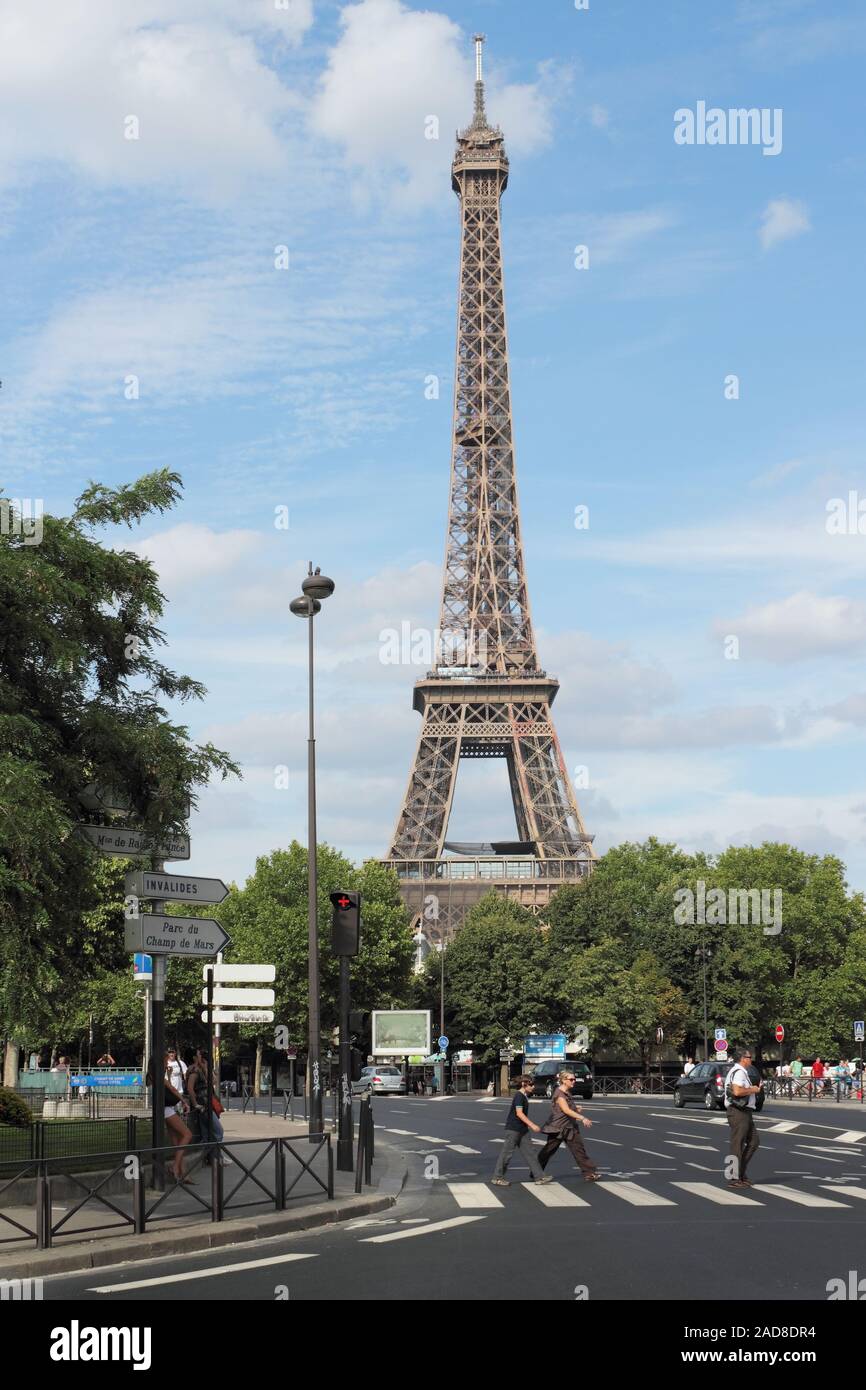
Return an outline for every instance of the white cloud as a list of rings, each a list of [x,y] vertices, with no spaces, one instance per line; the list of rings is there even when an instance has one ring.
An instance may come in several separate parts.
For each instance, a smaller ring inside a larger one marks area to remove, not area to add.
[[[806,206],[802,201],[786,197],[780,197],[769,202],[762,212],[759,233],[762,248],[766,251],[781,242],[812,230]]]
[[[193,523],[181,523],[173,527],[132,544],[118,546],[150,559],[157,572],[161,589],[170,594],[184,586],[204,580],[212,580],[214,576],[230,574],[243,562],[250,559],[262,545],[261,537],[257,532],[240,530],[217,532],[204,525]]]
[[[30,6],[7,0],[0,8],[0,183],[32,174],[34,164],[68,165],[100,183],[179,183],[183,188],[223,196],[248,174],[276,172],[285,160],[276,126],[299,103],[264,62],[256,42],[262,39],[272,45],[298,43],[313,21],[312,0],[293,0],[288,9],[277,9],[271,0],[183,0],[137,0],[133,6],[110,0],[53,0]],[[139,118],[139,139],[126,139],[124,121],[129,115]]]
[[[444,14],[409,9],[399,0],[365,0],[342,9],[342,34],[332,50],[311,111],[312,129],[342,146],[349,164],[363,170],[366,184],[390,189],[396,175],[400,199],[413,205],[441,198],[441,191],[453,153],[453,132],[469,123],[473,108],[474,75],[471,47],[458,25]],[[488,118],[504,130],[508,148],[520,154],[546,143],[550,136],[550,107],[555,84],[506,84],[498,80],[494,62],[487,86]],[[424,134],[430,116],[438,122],[438,139]]]
[[[746,657],[755,657],[774,662],[785,663],[833,653],[849,654],[866,644],[866,602],[842,596],[820,596],[807,591],[799,591],[782,599],[749,609],[742,615],[714,622],[714,631],[720,638],[733,633],[740,639],[740,655]]]

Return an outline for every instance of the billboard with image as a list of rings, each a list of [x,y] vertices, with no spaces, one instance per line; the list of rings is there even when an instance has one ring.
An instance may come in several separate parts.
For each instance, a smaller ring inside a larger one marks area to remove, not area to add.
[[[431,1049],[431,1010],[379,1010],[372,1013],[372,1042],[371,1051],[373,1056],[402,1056],[414,1054],[430,1055]]]

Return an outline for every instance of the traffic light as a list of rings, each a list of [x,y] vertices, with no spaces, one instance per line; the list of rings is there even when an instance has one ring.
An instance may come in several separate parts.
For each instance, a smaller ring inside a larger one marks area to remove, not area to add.
[[[361,894],[357,892],[333,892],[329,895],[332,906],[332,922],[331,939],[332,951],[339,956],[354,956],[358,954],[360,943]]]

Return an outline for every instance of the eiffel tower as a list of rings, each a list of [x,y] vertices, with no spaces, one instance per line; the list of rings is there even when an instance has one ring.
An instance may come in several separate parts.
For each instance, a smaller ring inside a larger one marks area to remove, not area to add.
[[[500,129],[487,122],[482,65],[483,35],[476,35],[475,112],[470,126],[458,134],[451,183],[461,205],[461,247],[450,499],[441,612],[434,669],[415,684],[413,706],[424,718],[417,749],[386,865],[395,870],[414,923],[432,944],[449,939],[473,903],[493,888],[539,912],[559,886],[588,874],[595,857],[565,767],[550,708],[560,684],[539,668],[528,600],[515,476],[500,225],[500,198],[507,185],[509,165]],[[453,843],[446,838],[460,758],[505,758],[519,839],[511,843]]]

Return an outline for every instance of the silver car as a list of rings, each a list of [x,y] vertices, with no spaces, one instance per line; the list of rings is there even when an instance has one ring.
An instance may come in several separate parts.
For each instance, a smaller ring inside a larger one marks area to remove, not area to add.
[[[367,1066],[362,1069],[359,1080],[352,1082],[352,1094],[405,1094],[405,1083],[403,1074],[398,1067],[391,1065]]]

